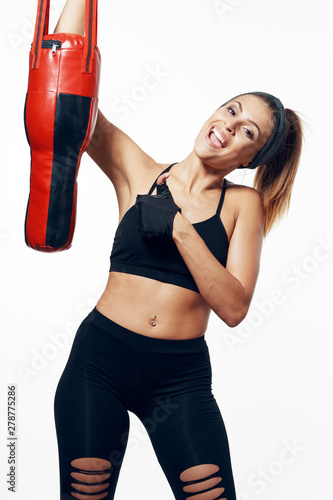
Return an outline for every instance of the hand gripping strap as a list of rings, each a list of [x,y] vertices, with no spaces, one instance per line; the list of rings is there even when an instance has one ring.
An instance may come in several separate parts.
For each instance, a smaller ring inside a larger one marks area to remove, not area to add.
[[[92,73],[93,62],[95,53],[94,48],[97,43],[97,4],[98,0],[86,0],[85,5],[85,44],[81,70],[83,74],[88,73]],[[40,57],[41,53],[43,36],[48,35],[49,23],[49,16],[50,0],[38,0],[37,14],[34,35],[31,50],[33,56],[32,58],[31,69],[39,69],[40,63]]]

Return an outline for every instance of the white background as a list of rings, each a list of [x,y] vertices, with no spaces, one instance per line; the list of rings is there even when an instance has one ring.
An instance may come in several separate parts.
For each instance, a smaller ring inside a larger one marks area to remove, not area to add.
[[[305,123],[305,145],[288,215],[265,239],[259,280],[248,317],[233,330],[212,315],[207,336],[213,368],[213,389],[228,431],[238,500],[328,500],[332,498],[332,414],[331,393],[332,389],[331,336],[333,331],[331,282],[333,265],[332,190],[332,87],[331,64],[332,44],[329,2],[323,1],[211,0],[99,0],[99,45],[103,58],[100,97],[100,109],[158,162],[171,163],[186,157],[203,123],[220,104],[239,93],[258,89],[278,95],[286,106],[298,111]],[[1,297],[0,490],[2,498],[53,500],[59,499],[57,446],[53,417],[53,394],[68,357],[75,330],[101,294],[107,280],[110,252],[118,216],[115,194],[111,183],[86,154],[80,167],[77,222],[72,249],[58,254],[44,254],[29,249],[24,242],[24,219],[29,190],[30,154],[24,131],[23,112],[28,73],[28,55],[36,12],[37,0],[17,0],[1,6],[1,204],[0,241]],[[132,432],[118,485],[116,500],[133,498],[171,500],[172,494],[138,418],[131,415]],[[17,493],[7,492],[6,387],[14,382],[18,387]],[[163,76],[152,90],[142,88],[146,73],[158,67]],[[228,175],[231,181],[252,185],[254,172],[244,170]],[[52,1],[52,30],[64,0]],[[124,93],[131,96],[132,107],[118,109]]]

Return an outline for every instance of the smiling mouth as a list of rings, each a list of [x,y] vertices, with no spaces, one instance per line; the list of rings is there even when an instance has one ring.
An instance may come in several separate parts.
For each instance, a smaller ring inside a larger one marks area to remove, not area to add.
[[[226,147],[226,142],[222,135],[220,133],[216,128],[217,127],[213,127],[211,131],[209,132],[208,137],[211,143],[216,147],[222,148]]]

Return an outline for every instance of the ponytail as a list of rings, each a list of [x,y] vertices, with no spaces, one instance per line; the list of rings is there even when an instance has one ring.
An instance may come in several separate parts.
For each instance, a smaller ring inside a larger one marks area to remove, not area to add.
[[[264,210],[264,236],[266,236],[272,228],[288,211],[290,203],[292,189],[300,160],[303,137],[302,126],[302,122],[296,113],[289,109],[285,109],[286,115],[286,133],[284,141],[279,152],[274,159],[264,165],[259,166],[256,170],[253,187],[260,193],[263,202]]]

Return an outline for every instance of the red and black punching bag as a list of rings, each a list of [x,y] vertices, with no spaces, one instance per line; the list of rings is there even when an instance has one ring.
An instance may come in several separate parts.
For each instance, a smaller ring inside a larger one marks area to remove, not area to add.
[[[29,81],[24,113],[25,129],[31,152],[30,191],[25,220],[25,240],[27,245],[36,250],[52,252],[68,249],[71,245],[75,226],[77,190],[77,176],[82,154],[87,148],[92,137],[97,119],[99,78],[101,61],[97,41],[97,0],[86,0],[85,17],[85,36],[64,33],[48,34],[50,0],[38,0],[38,7],[34,37],[30,53]]]

